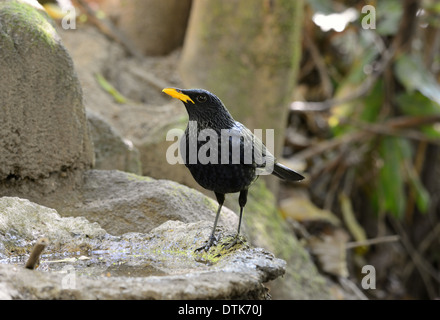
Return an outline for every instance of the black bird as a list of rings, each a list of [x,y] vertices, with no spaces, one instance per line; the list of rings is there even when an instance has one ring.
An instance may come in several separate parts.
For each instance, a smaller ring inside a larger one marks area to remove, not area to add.
[[[164,88],[163,92],[183,102],[189,115],[189,123],[180,142],[180,152],[185,163],[195,180],[203,187],[214,192],[219,204],[211,235],[206,245],[200,248],[206,251],[216,242],[215,231],[220,213],[225,199],[225,194],[240,192],[239,197],[240,213],[237,234],[234,241],[227,246],[231,247],[238,241],[243,210],[246,204],[249,186],[255,181],[259,174],[266,174],[271,173],[282,179],[290,181],[298,181],[304,179],[302,175],[277,162],[273,155],[269,152],[264,144],[248,129],[242,124],[234,120],[220,99],[210,92],[202,89],[190,89],[186,90],[174,88]]]

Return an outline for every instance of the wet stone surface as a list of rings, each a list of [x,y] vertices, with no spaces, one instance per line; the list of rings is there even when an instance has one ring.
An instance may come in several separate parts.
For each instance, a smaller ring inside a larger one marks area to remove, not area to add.
[[[119,299],[123,298],[152,299],[177,299],[242,298],[264,299],[269,297],[263,283],[275,279],[284,273],[285,261],[275,258],[272,254],[261,248],[251,248],[245,242],[226,251],[221,244],[231,239],[235,232],[220,228],[216,229],[220,239],[219,244],[207,252],[194,252],[210,236],[211,222],[184,223],[177,221],[168,221],[148,233],[127,233],[120,236],[109,235],[96,223],[89,223],[85,218],[61,218],[55,210],[38,205],[24,199],[3,197],[0,202],[0,285],[3,289],[2,298],[9,299],[73,299]],[[40,258],[40,262],[36,270],[26,270],[24,266],[35,241],[43,236],[48,238],[50,242]]]

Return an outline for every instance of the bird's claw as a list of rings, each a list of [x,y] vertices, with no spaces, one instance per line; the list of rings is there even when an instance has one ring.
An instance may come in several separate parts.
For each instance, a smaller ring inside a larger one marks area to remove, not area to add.
[[[198,252],[204,250],[205,252],[209,251],[210,248],[214,245],[214,246],[217,245],[218,241],[218,239],[214,236],[210,236],[210,237],[206,243],[206,244],[199,248],[195,249],[195,252]]]
[[[223,247],[227,250],[228,250],[237,244],[243,244],[244,242],[239,235],[236,235],[230,242],[226,242],[222,244]]]

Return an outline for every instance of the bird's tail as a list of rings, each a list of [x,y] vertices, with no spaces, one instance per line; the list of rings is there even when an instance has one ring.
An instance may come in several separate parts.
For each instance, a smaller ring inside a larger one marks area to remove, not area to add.
[[[273,172],[271,173],[273,174],[281,179],[282,179],[290,181],[299,181],[304,179],[304,176],[285,166],[279,163],[275,163]]]

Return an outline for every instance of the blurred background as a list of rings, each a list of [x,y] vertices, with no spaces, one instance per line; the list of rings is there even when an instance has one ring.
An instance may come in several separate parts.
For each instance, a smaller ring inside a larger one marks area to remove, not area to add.
[[[283,163],[307,175],[306,182],[290,185],[270,179],[264,180],[273,194],[283,221],[313,256],[322,273],[333,279],[354,279],[359,288],[367,273],[363,267],[370,264],[375,269],[374,289],[361,291],[370,299],[435,299],[440,297],[440,51],[440,2],[433,0],[383,0],[379,1],[329,0],[237,0],[214,1],[192,0],[100,0],[40,1],[46,10],[57,22],[60,35],[72,56],[83,87],[86,107],[110,123],[140,155],[140,162],[126,170],[158,178],[171,179],[198,188],[185,169],[167,166],[164,156],[169,145],[164,138],[169,128],[186,127],[186,113],[182,105],[171,101],[160,92],[163,87],[202,87],[218,95],[236,119],[252,129],[275,129],[275,151]],[[106,169],[105,159],[97,158],[97,164]]]

